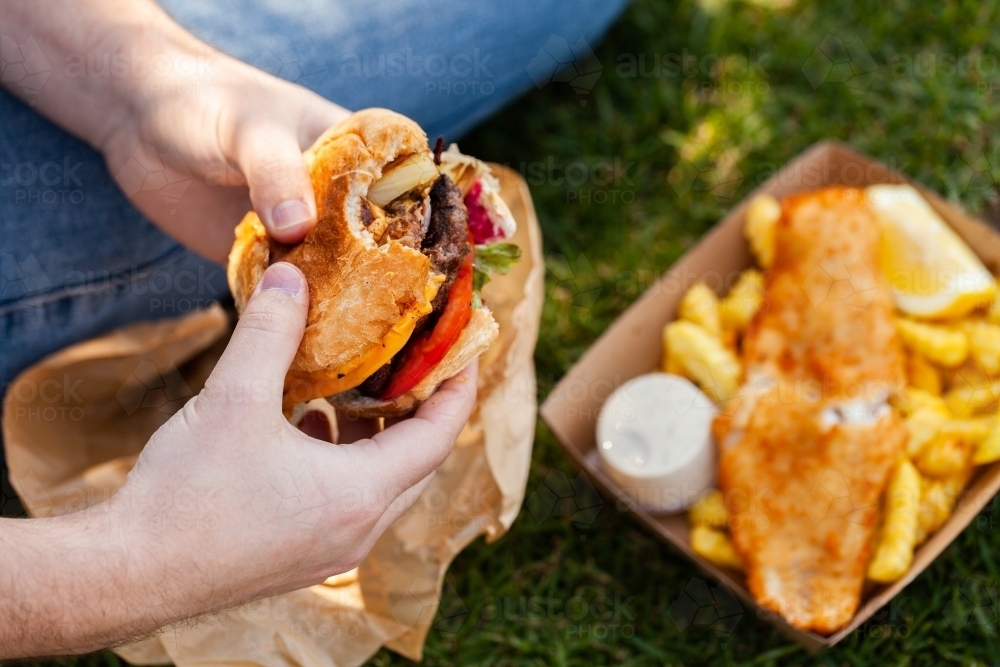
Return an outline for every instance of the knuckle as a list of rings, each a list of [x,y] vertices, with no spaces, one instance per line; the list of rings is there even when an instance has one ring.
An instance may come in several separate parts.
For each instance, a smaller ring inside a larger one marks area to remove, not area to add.
[[[210,399],[211,394],[207,391],[207,385],[202,393],[194,397],[189,401],[175,414],[174,418],[183,427],[195,431],[204,424],[210,422],[213,417],[212,402]]]
[[[247,308],[239,320],[238,327],[246,332],[270,336],[284,333],[288,330],[287,318],[283,317],[277,312],[269,308],[270,295],[265,291],[256,295],[254,304]]]
[[[209,407],[204,408],[213,416],[221,414],[234,421],[238,416],[241,420],[253,419],[255,424],[265,413],[260,408],[279,404],[281,397],[281,383],[266,377],[262,377],[259,371],[252,368],[246,368],[220,376],[210,376],[201,395],[201,401]],[[280,424],[288,424],[283,419]]]
[[[295,159],[291,159],[281,156],[256,159],[250,162],[245,169],[247,179],[251,189],[260,192],[265,190],[269,191],[290,192],[297,191],[310,183],[305,165],[300,156]]]

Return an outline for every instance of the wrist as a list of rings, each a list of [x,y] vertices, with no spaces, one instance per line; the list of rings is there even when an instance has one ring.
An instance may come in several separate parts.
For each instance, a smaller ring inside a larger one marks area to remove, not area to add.
[[[120,561],[126,563],[129,571],[122,581],[123,586],[134,594],[122,622],[138,621],[131,636],[144,633],[187,619],[233,606],[253,597],[254,590],[245,567],[241,567],[243,555],[240,551],[218,541],[218,527],[225,519],[208,496],[187,487],[151,490],[144,485],[135,486],[128,483],[106,503],[109,507],[106,517],[107,530],[115,535],[114,542]]]
[[[178,100],[179,96],[212,84],[214,61],[220,54],[186,33],[170,20],[149,25],[120,25],[113,28],[98,77],[93,76],[92,68],[82,55],[74,54],[75,72],[91,85],[85,96],[101,100],[97,103],[106,113],[86,139],[106,156],[111,142],[127,137],[130,143],[143,134],[143,124],[155,123],[157,111]]]
[[[118,513],[110,503],[103,503],[90,509],[60,517],[37,519],[5,519],[0,528],[0,552],[3,556],[0,578],[0,616],[5,620],[0,626],[0,658],[50,654],[68,654],[95,650],[156,628],[146,616],[156,603],[148,593],[151,589],[143,583],[148,551],[138,549],[121,530]]]

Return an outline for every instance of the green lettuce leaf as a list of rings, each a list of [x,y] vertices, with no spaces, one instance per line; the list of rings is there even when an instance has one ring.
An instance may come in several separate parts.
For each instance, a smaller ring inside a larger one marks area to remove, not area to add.
[[[488,274],[496,273],[502,275],[507,273],[520,258],[522,253],[521,248],[512,243],[478,244],[475,249],[475,264],[476,268]]]
[[[484,285],[488,283],[490,279],[490,275],[486,272],[482,270],[477,266],[474,266],[473,271],[473,286],[474,292],[480,292]]]
[[[475,258],[473,270],[473,308],[481,307],[480,291],[490,280],[491,274],[506,274],[520,258],[522,253],[521,248],[511,243],[476,244],[475,251]]]

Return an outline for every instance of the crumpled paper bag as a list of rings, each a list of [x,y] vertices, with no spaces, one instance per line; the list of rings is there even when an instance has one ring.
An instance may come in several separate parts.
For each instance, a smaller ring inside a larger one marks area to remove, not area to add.
[[[453,558],[480,534],[492,542],[509,528],[523,504],[537,411],[533,357],[541,311],[544,269],[540,233],[526,184],[515,172],[494,165],[503,193],[519,225],[514,241],[524,249],[523,258],[507,276],[496,276],[483,292],[500,325],[501,337],[481,360],[478,406],[450,455],[415,505],[378,540],[368,557],[357,569],[330,579],[326,583],[254,603],[217,616],[169,628],[154,636],[116,649],[123,658],[135,664],[215,664],[341,666],[361,664],[383,645],[411,659],[419,660],[440,601],[445,573]],[[149,436],[201,388],[228,340],[233,322],[219,306],[167,321],[137,324],[60,351],[21,373],[5,395],[3,429],[11,481],[32,516],[51,516],[79,510],[105,500],[121,486]]]

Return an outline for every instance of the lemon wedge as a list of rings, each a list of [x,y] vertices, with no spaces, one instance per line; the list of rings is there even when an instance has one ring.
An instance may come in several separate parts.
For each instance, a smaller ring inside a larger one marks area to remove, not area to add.
[[[997,291],[996,281],[969,247],[941,218],[921,195],[910,185],[877,185],[867,188],[867,197],[882,224],[881,263],[898,308],[911,316],[934,319],[963,317],[976,308],[989,302]]]

